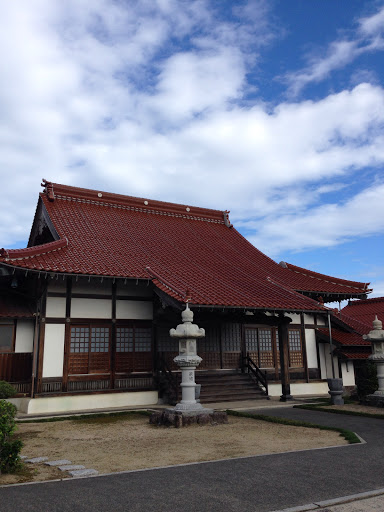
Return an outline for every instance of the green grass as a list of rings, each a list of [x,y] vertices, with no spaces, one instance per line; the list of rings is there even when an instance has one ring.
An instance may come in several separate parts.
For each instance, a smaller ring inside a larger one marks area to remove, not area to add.
[[[322,430],[339,432],[340,435],[350,444],[360,443],[361,442],[357,435],[353,432],[346,429],[339,428],[326,426],[300,421],[281,418],[259,414],[254,414],[243,412],[231,410],[226,410],[227,414],[233,416],[244,417],[268,422],[278,424],[308,428],[314,428]]]
[[[146,416],[150,416],[152,412],[145,410],[139,410],[137,411],[126,411],[106,413],[95,413],[79,415],[65,416],[61,416],[46,418],[41,418],[19,421],[18,422],[19,424],[26,423],[45,423],[63,421],[74,421],[93,422],[97,421],[102,422],[113,422],[125,417],[132,417],[138,415]]]

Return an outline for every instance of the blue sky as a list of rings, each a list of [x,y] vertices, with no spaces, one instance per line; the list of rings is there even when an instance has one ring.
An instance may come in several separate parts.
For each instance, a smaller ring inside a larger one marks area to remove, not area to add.
[[[65,184],[231,211],[230,220],[253,244],[277,261],[283,260],[327,274],[372,283],[375,296],[384,296],[384,1],[332,0],[257,0],[253,1],[197,0],[86,0],[19,0],[15,2],[0,0],[2,11],[0,33],[2,86],[0,90],[1,126],[0,130],[2,187],[1,192],[0,245],[9,248],[26,246],[42,178]]]

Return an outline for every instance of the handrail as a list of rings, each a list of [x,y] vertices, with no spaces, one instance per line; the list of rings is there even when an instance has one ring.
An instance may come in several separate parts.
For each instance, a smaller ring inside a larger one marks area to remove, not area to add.
[[[159,353],[158,356],[157,372],[159,387],[162,387],[164,392],[168,397],[168,401],[173,405],[177,403],[178,397],[179,388],[177,375],[174,374],[171,369],[163,354]],[[159,390],[162,391],[162,389]]]
[[[268,388],[267,371],[261,371],[260,369],[252,359],[248,353],[244,358],[246,363],[245,367],[248,371],[248,372],[254,379],[257,385],[263,387],[266,395],[268,396]]]

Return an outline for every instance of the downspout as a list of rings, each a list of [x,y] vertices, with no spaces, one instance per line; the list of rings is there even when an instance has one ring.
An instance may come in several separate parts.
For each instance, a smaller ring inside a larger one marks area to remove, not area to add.
[[[328,322],[329,334],[330,346],[330,350],[332,369],[332,376],[334,380],[335,378],[335,372],[334,363],[333,348],[332,335],[331,324],[330,313],[328,313]]]

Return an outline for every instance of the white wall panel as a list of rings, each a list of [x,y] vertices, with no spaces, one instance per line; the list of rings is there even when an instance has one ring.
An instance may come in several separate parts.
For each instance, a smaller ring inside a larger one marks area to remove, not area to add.
[[[46,310],[46,317],[55,318],[63,318],[65,317],[66,307],[66,299],[61,297],[47,297]]]
[[[153,320],[153,305],[152,301],[144,301],[122,300],[116,300],[116,318],[120,319]]]
[[[33,320],[22,320],[17,320],[16,334],[15,351],[20,353],[24,352],[29,353],[33,351],[33,341],[35,321]]]
[[[111,299],[92,299],[76,298],[72,298],[71,303],[71,317],[74,318],[106,319],[111,319],[112,311],[112,303]]]
[[[354,366],[353,361],[347,361],[345,362],[341,362],[342,377],[343,381],[343,386],[354,386],[355,384]]]
[[[306,329],[305,332],[307,355],[308,368],[317,368],[318,366],[316,340],[315,330],[313,329]]]
[[[65,324],[47,324],[45,327],[44,354],[43,361],[43,378],[50,377],[62,377],[63,373],[64,348],[65,330]]]

